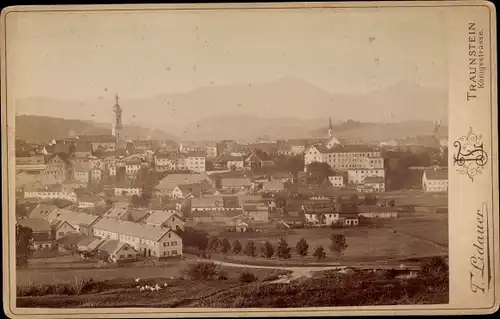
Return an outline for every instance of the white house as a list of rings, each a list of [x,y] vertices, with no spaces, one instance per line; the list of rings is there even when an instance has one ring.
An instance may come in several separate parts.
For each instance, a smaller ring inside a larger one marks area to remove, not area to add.
[[[448,173],[447,169],[437,168],[432,168],[434,169],[425,170],[423,174],[422,181],[422,186],[424,191],[429,192],[448,192]]]
[[[123,185],[119,185],[114,187],[114,195],[117,196],[131,196],[135,195],[140,196],[142,193],[142,188],[139,186],[129,185],[125,184]]]
[[[366,178],[369,177],[376,177],[385,178],[385,173],[384,169],[371,169],[363,168],[361,169],[349,169],[348,172],[348,183],[353,184],[363,184]]]
[[[182,244],[182,239],[176,232],[169,228],[164,228],[146,224],[142,224],[110,218],[102,218],[93,226],[94,235],[103,238],[117,240],[128,244],[145,257],[153,257],[158,259],[173,256],[182,256],[183,245]]]
[[[311,224],[315,226],[329,226],[338,223],[339,219],[339,213],[335,211],[334,207],[325,207],[321,208],[305,208],[304,215],[306,223]]]
[[[151,225],[159,227],[166,227],[170,228],[174,230],[178,230],[179,229],[184,230],[185,220],[175,211],[164,211],[158,210],[154,211],[146,218],[145,223]]]
[[[341,187],[345,186],[344,181],[344,177],[340,175],[336,175],[332,176],[329,176],[328,178],[331,184],[335,187]]]

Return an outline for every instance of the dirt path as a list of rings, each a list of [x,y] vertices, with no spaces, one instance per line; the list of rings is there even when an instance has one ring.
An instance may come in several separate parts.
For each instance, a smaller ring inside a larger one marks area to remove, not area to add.
[[[287,283],[293,280],[301,278],[310,278],[313,273],[322,271],[331,270],[340,270],[348,268],[371,269],[377,269],[384,270],[408,268],[413,269],[417,269],[417,266],[394,266],[377,264],[369,265],[345,266],[347,265],[329,266],[322,267],[314,266],[310,267],[306,266],[302,267],[290,267],[277,265],[275,266],[264,266],[252,265],[233,263],[222,261],[218,261],[210,259],[202,259],[198,258],[197,261],[200,262],[212,262],[218,265],[230,267],[242,268],[257,269],[270,269],[290,271],[291,273],[290,275],[282,277],[274,281],[269,282],[272,283]]]

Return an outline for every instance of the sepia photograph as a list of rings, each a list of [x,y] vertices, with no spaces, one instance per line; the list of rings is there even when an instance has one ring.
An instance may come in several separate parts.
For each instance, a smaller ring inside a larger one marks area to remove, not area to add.
[[[374,9],[360,7],[355,10],[316,7],[295,11],[292,6],[266,10],[237,8],[140,10],[48,10],[7,14],[1,22],[6,23],[6,87],[9,118],[15,119],[8,131],[11,179],[9,225],[12,229],[12,297],[16,308],[48,309],[55,308],[293,308],[418,305],[446,305],[450,302],[449,245],[449,174],[461,168],[464,182],[483,177],[481,169],[494,160],[485,153],[470,166],[467,158],[456,158],[456,136],[449,137],[450,111],[450,77],[449,8],[434,7]],[[478,64],[473,86],[467,86],[467,100],[482,92],[487,70]],[[473,33],[477,64],[481,61],[483,30],[469,23],[469,36]],[[487,247],[481,241],[474,246],[481,252]]]

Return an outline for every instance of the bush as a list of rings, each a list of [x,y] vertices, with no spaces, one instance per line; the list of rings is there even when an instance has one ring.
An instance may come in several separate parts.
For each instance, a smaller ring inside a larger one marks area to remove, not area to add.
[[[76,278],[70,282],[62,282],[51,284],[42,284],[38,285],[32,282],[31,282],[26,285],[19,285],[17,288],[17,296],[41,296],[54,294],[57,295],[78,295],[88,293],[94,293],[99,291],[103,288],[104,284],[103,282],[97,282],[90,278]]]
[[[193,264],[189,265],[186,271],[186,273],[191,279],[196,280],[203,280],[210,279],[214,278],[217,274],[216,267],[214,263],[196,263],[198,264]]]
[[[257,278],[253,273],[247,272],[245,272],[241,274],[239,278],[242,283],[248,283],[253,282],[257,280]]]

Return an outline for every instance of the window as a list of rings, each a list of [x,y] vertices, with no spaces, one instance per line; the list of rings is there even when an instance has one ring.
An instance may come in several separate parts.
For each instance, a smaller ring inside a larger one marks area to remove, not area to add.
[[[64,236],[64,232],[59,232],[58,235],[60,236]]]
[[[172,255],[177,255],[177,250],[173,250],[172,253]]]

